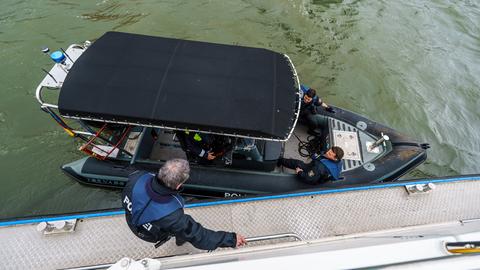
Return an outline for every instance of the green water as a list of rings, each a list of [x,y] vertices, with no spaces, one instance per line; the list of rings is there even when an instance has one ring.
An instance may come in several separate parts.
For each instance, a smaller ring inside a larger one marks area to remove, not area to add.
[[[92,40],[111,30],[230,44],[235,44],[267,48],[288,54],[296,66],[301,81],[319,90],[326,101],[364,115],[432,145],[427,162],[406,177],[422,177],[480,173],[480,91],[480,1],[421,0],[387,1],[338,1],[332,0],[294,1],[280,0],[246,1],[205,0],[175,1],[106,1],[43,0],[37,1],[1,0],[0,8],[0,218],[112,208],[120,205],[119,192],[85,187],[63,175],[59,167],[82,156],[76,149],[77,145],[41,110],[34,96],[35,88],[44,76],[40,68],[50,68],[52,62],[39,51],[45,45],[54,50],[87,40]]]

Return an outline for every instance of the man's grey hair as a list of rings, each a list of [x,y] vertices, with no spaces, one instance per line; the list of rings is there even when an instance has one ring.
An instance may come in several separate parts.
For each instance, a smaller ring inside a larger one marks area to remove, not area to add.
[[[183,184],[189,177],[190,169],[188,161],[181,159],[173,159],[169,160],[159,169],[158,176],[159,181],[163,182],[167,187],[175,190],[179,184]]]

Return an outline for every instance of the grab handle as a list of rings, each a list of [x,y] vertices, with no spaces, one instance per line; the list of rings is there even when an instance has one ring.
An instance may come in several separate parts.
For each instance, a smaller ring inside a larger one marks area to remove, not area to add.
[[[446,242],[445,245],[446,250],[451,253],[456,254],[479,254],[480,252],[480,241],[470,241],[468,242]]]
[[[303,239],[298,235],[294,233],[283,233],[281,234],[277,234],[261,236],[251,237],[246,238],[247,243],[248,242],[252,242],[269,240],[285,238],[291,237],[296,239],[300,241],[303,241]]]

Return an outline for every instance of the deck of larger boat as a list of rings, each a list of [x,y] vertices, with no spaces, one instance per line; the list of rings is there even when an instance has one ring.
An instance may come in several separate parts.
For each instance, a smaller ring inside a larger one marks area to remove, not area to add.
[[[263,249],[287,248],[318,243],[331,243],[337,240],[353,239],[361,235],[414,226],[451,222],[476,224],[475,230],[479,232],[480,219],[480,180],[480,176],[464,176],[448,178],[416,180],[377,185],[262,197],[247,198],[199,203],[187,205],[186,212],[206,227],[218,230],[236,231],[249,237],[255,237],[276,234],[288,234],[287,237],[273,238],[269,240],[251,242],[245,247],[234,249],[219,249],[210,253],[198,250],[189,244],[177,247],[173,239],[156,249],[149,243],[144,242],[134,236],[127,227],[122,211],[68,215],[56,217],[12,221],[0,223],[0,260],[4,269],[50,269],[82,267],[94,265],[106,265],[114,263],[123,257],[138,259],[145,258],[163,258],[165,268],[193,265],[197,262],[192,256],[206,256],[212,258],[229,255],[231,260],[238,261],[247,258],[246,254]],[[37,231],[38,222],[46,221],[51,223],[56,220],[76,220],[75,227],[67,230],[72,232],[47,233]],[[190,259],[172,263],[172,257],[180,258],[187,253]],[[396,241],[410,241],[409,237],[403,238],[397,236]]]

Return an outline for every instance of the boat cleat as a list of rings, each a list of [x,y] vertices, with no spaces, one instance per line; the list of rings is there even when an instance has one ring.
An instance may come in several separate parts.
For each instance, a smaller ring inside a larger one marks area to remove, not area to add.
[[[409,195],[418,194],[422,194],[427,193],[435,189],[436,187],[434,183],[427,183],[425,184],[406,185],[405,186],[405,187]]]
[[[63,233],[70,233],[75,231],[75,227],[77,222],[77,219],[70,219],[68,220],[48,221],[43,221],[39,223],[36,227],[37,232],[41,232],[45,235]]]

